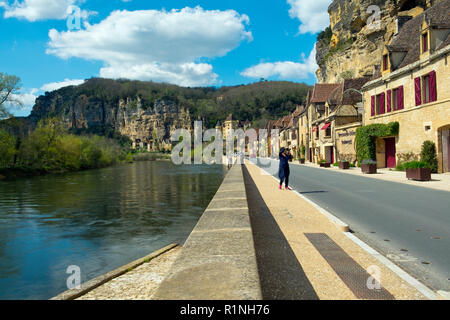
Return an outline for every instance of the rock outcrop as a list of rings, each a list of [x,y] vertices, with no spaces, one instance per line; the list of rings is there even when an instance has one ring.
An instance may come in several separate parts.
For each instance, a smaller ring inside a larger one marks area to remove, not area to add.
[[[429,7],[443,0],[334,0],[329,8],[331,34],[318,41],[316,59],[319,66],[317,73],[318,80],[322,83],[340,82],[344,78],[372,76],[374,72],[374,65],[381,60],[382,51],[385,44],[390,42],[397,32],[398,28],[402,26],[402,22],[409,17],[415,17]],[[398,17],[402,17],[397,24]]]
[[[125,100],[121,98],[117,103],[113,103],[83,94],[70,100],[60,91],[56,91],[38,98],[30,116],[32,123],[36,124],[40,119],[54,115],[62,119],[68,128],[82,131],[95,133],[116,132],[128,137],[134,142],[148,145],[150,149],[166,147],[170,146],[170,137],[175,129],[186,129],[191,130],[192,126],[189,110],[168,100],[156,100],[152,106],[144,105],[139,97],[129,97]]]

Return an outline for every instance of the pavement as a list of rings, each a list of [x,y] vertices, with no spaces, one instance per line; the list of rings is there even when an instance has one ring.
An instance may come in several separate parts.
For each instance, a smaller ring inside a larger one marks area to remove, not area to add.
[[[391,261],[397,266],[435,291],[441,290],[450,292],[450,227],[449,192],[440,190],[371,178],[367,175],[350,174],[337,170],[299,165],[291,165],[290,185],[303,196],[316,205],[326,210],[349,226],[355,237],[366,243]],[[277,166],[278,162],[273,160],[273,165]]]
[[[318,299],[337,300],[390,300],[395,299],[416,300],[427,299],[425,295],[407,282],[345,235],[339,226],[324,215],[313,205],[293,191],[279,190],[277,182],[255,165],[247,162],[244,172],[250,216],[263,298],[269,300],[314,300]]]

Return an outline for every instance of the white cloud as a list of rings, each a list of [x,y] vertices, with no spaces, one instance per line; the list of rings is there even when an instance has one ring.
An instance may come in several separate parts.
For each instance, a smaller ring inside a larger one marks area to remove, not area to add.
[[[78,79],[69,80],[71,79],[64,79],[66,80],[60,82],[56,82],[45,84],[39,89],[43,91],[48,91],[50,92],[56,90],[57,90],[63,87],[75,85],[75,86],[84,83],[84,80]]]
[[[133,79],[163,81],[183,85],[203,85],[213,83],[218,76],[213,73],[211,64],[200,63],[201,58],[213,58],[223,56],[240,45],[243,40],[252,41],[252,34],[245,29],[249,21],[248,15],[241,15],[233,10],[222,11],[216,10],[204,10],[200,7],[192,8],[176,9],[169,11],[146,10],[136,11],[114,11],[105,20],[93,25],[85,23],[85,30],[66,32],[59,32],[53,28],[49,33],[50,41],[48,45],[47,53],[52,54],[64,59],[75,57],[90,60],[102,61],[104,65],[100,72],[100,76],[117,78],[121,77]]]
[[[329,16],[328,11],[328,6],[331,4],[332,0],[286,0],[291,7],[289,11],[291,18],[297,18],[301,23],[299,29],[299,33],[302,34],[309,33],[313,34],[323,30],[330,24]]]
[[[11,94],[11,101],[15,101],[13,102],[9,102],[5,104],[6,107],[9,112],[16,116],[28,116],[31,111],[35,103],[35,101],[38,96],[38,89],[34,88],[29,90],[29,92],[20,94]],[[20,102],[19,104],[14,102]]]
[[[303,62],[298,62],[286,61],[270,63],[261,63],[252,67],[248,68],[241,73],[241,75],[250,78],[262,78],[277,77],[285,79],[303,79],[308,78],[311,74],[315,75],[315,73],[318,68],[315,57],[316,55],[316,51],[315,46],[307,59],[303,54]]]
[[[5,11],[4,14],[4,18],[14,18],[25,19],[32,22],[40,20],[56,19],[59,20],[66,19],[72,12],[73,5],[80,4],[85,0],[25,0],[21,2],[16,0],[11,4],[8,2],[0,2],[0,7],[4,7]],[[80,17],[85,19],[92,13],[81,9],[80,13]]]

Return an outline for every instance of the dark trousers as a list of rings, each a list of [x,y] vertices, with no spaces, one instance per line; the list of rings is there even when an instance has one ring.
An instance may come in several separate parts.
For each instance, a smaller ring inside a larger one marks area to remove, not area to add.
[[[288,168],[284,168],[284,174],[281,174],[280,177],[280,185],[284,184],[283,183],[284,181],[286,189],[289,185],[289,181],[290,169]],[[282,168],[281,170],[283,170]]]

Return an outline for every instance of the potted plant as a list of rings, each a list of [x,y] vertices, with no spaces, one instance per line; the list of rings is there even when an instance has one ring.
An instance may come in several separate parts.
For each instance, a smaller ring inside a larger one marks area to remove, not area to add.
[[[299,158],[300,164],[305,164],[305,151],[306,149],[304,145],[302,145],[299,151]]]
[[[363,173],[368,174],[373,174],[377,173],[377,162],[374,160],[370,159],[366,159],[362,161],[361,165],[361,169]]]
[[[331,165],[329,162],[325,162],[327,161],[322,159],[318,161],[318,163],[320,166],[321,167],[329,168]]]
[[[406,176],[408,180],[427,181],[431,181],[431,169],[428,163],[424,161],[412,161],[403,164],[403,167],[406,171]]]
[[[350,163],[348,161],[344,160],[342,161],[340,161],[339,164],[339,169],[346,170],[350,168]]]

